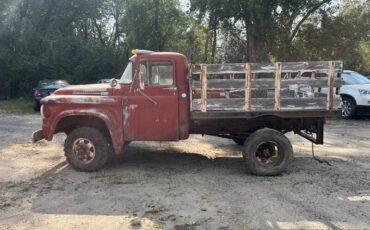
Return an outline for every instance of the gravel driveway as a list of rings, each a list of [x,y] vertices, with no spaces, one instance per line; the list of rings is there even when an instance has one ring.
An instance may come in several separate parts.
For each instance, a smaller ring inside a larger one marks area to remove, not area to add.
[[[0,229],[176,229],[370,229],[370,120],[364,119],[351,121],[339,120],[330,120],[326,126],[325,137],[326,145],[315,147],[316,155],[329,161],[332,165],[321,164],[311,158],[311,144],[297,136],[288,134],[294,145],[295,158],[286,173],[278,177],[257,177],[246,174],[241,157],[241,148],[229,140],[212,137],[191,136],[189,140],[176,143],[136,143],[132,143],[127,147],[124,157],[103,170],[95,173],[82,173],[72,170],[64,160],[63,149],[64,135],[58,135],[51,143],[43,141],[33,145],[30,141],[30,134],[41,126],[41,118],[37,115],[22,115],[0,114]]]

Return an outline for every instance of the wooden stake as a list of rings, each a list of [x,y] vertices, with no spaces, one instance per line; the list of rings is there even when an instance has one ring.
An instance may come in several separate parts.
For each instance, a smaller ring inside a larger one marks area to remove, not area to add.
[[[190,107],[190,111],[193,111],[193,95],[194,91],[193,86],[193,71],[195,67],[195,65],[191,64],[189,64],[189,88],[191,89],[189,93]]]
[[[331,61],[329,63],[328,86],[327,103],[327,110],[331,112],[333,111],[333,106],[334,92],[333,85],[334,87],[335,71],[335,62]]]
[[[207,112],[207,65],[203,64],[201,66],[201,112]]]
[[[282,68],[282,64],[279,62],[275,64],[275,69],[276,67],[275,74],[275,109],[276,111],[280,111],[281,107],[281,82]]]
[[[246,65],[245,82],[245,109],[247,112],[251,112],[252,110],[252,76],[253,78],[252,72],[252,68],[251,64],[247,63]]]

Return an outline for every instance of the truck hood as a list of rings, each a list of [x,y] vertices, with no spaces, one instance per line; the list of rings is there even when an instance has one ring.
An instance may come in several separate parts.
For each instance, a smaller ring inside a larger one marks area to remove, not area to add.
[[[71,86],[59,89],[53,93],[55,94],[53,95],[83,95],[102,96],[108,96],[112,95],[112,87],[108,84],[90,84],[88,85],[79,85]]]

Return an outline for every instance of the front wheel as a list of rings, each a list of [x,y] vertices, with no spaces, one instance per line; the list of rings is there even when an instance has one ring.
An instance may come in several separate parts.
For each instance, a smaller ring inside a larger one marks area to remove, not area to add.
[[[348,97],[342,97],[342,102],[341,107],[342,117],[346,119],[351,119],[355,117],[356,113],[356,104],[355,102],[352,98]]]
[[[255,132],[249,136],[245,142],[244,146],[243,157],[248,171],[253,174],[261,176],[276,176],[282,173],[287,167],[293,156],[293,149],[291,144],[288,138],[283,134],[275,130],[269,129],[262,129]]]
[[[79,171],[85,172],[89,172],[96,171],[104,167],[107,163],[109,159],[109,147],[108,142],[105,136],[98,130],[94,128],[86,127],[82,127],[76,129],[69,133],[66,139],[64,149],[66,158],[70,165],[75,169]]]

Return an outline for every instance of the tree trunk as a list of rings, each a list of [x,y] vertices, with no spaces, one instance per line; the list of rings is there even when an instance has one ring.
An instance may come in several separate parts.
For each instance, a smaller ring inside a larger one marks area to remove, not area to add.
[[[247,61],[250,62],[256,62],[257,60],[257,56],[256,41],[256,37],[255,32],[254,25],[249,22],[246,22],[247,44]]]
[[[208,52],[209,40],[210,38],[208,29],[206,29],[206,39],[204,49],[203,58],[203,62],[206,63],[207,63],[208,59]]]
[[[160,8],[160,1],[158,0],[153,0],[155,5],[155,16],[153,24],[153,30],[155,39],[154,39],[156,44],[155,44],[157,51],[160,51],[162,47],[161,43],[160,32],[159,18]]]
[[[104,41],[101,29],[96,20],[97,19],[93,19],[93,22],[98,34],[98,37],[102,45],[105,46],[105,41]]]
[[[214,63],[215,63],[215,58],[217,42],[217,30],[216,26],[214,26],[213,31],[213,42],[212,47],[211,62]]]

